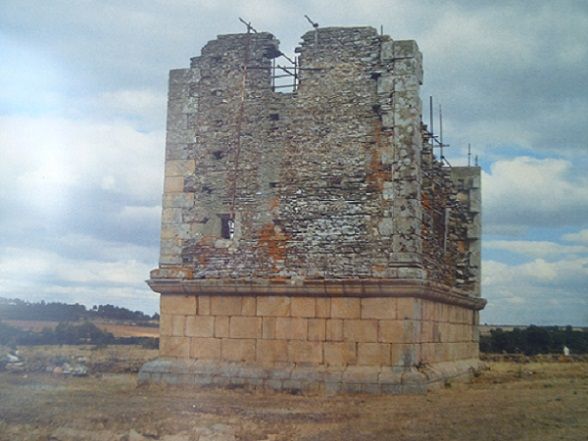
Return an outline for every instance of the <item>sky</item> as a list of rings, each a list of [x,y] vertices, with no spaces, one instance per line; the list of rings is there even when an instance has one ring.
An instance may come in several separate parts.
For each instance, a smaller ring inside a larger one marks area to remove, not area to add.
[[[273,32],[285,53],[292,53],[302,34],[311,29],[304,13],[323,26],[370,25],[398,40],[415,39],[424,55],[423,103],[432,95],[443,107],[444,141],[452,146],[445,152],[452,165],[466,165],[468,142],[483,169],[483,266],[482,295],[489,301],[480,318],[484,324],[588,325],[588,120],[588,1],[561,0],[511,1],[312,0],[149,0],[54,1],[2,0],[0,14],[0,297],[78,303],[89,305],[110,303],[152,313],[158,309],[158,296],[145,285],[150,270],[157,267],[164,153],[167,76],[171,68],[185,68],[205,43],[220,34],[243,32],[242,16],[258,30]]]

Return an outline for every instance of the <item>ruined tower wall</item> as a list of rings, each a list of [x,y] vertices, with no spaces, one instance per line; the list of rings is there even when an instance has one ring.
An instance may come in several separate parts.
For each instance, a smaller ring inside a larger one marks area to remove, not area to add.
[[[281,94],[270,91],[270,54],[277,49],[277,42],[268,34],[223,36],[207,45],[189,69],[172,71],[170,81],[169,120],[160,275],[165,277],[165,270],[209,279],[270,278],[327,278],[422,277],[420,226],[420,101],[418,94],[421,71],[420,53],[413,42],[382,41],[372,28],[360,28],[351,33],[325,29],[319,33],[320,45],[314,45],[314,33],[307,35],[301,48],[300,66],[311,70],[302,70],[296,94]],[[234,207],[235,229],[233,240],[222,239],[222,215],[230,215]],[[247,51],[249,60],[243,109],[241,105],[243,62]]]
[[[330,387],[336,390],[406,391],[443,377],[464,372],[456,366],[473,366],[478,358],[476,323],[483,301],[472,297],[457,267],[468,264],[463,219],[470,218],[446,172],[423,147],[419,90],[422,79],[422,57],[415,43],[378,35],[373,28],[327,28],[305,34],[299,49],[299,83],[295,93],[277,93],[271,89],[271,59],[279,54],[278,43],[270,33],[224,35],[208,43],[188,68],[170,72],[166,166],[159,268],[151,272],[150,286],[161,294],[160,360],[143,368],[141,378],[177,381],[170,371],[184,365],[187,382],[231,384],[237,382],[280,388]],[[437,371],[419,372],[416,366],[435,365]]]

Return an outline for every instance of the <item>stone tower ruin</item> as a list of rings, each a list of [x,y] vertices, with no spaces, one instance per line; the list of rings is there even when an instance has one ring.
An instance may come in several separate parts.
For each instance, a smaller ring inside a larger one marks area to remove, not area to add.
[[[295,67],[275,69],[275,59],[282,56],[275,36],[264,32],[222,35],[207,44],[187,68],[170,71],[165,172],[159,267],[151,272],[149,286],[161,295],[160,357],[142,367],[140,380],[190,384],[247,385],[283,390],[365,391],[398,393],[424,391],[430,384],[465,375],[478,364],[478,312],[486,303],[480,296],[480,168],[443,166],[433,155],[431,136],[422,122],[419,89],[422,82],[422,58],[415,41],[395,41],[367,27],[317,29],[302,36]],[[293,91],[283,92],[273,83],[279,71],[295,72]]]

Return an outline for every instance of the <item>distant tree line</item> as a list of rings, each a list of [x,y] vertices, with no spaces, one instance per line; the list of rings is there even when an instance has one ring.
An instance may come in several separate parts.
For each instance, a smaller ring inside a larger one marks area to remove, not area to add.
[[[46,328],[39,332],[26,331],[7,325],[0,320],[0,345],[14,347],[21,345],[78,345],[82,344],[99,345],[139,344],[149,348],[157,348],[159,339],[150,337],[116,337],[111,333],[103,330],[87,320],[80,323],[61,322],[53,329]]]
[[[76,304],[69,304],[57,302],[30,302],[17,299],[8,299],[0,297],[0,319],[25,320],[68,321],[77,321],[85,319],[93,319],[97,318],[113,320],[130,321],[138,323],[147,324],[146,322],[159,319],[159,314],[155,313],[151,316],[139,311],[132,311],[126,308],[112,305],[95,305],[90,309],[86,309],[85,305]]]
[[[505,331],[500,328],[491,330],[490,335],[480,336],[480,351],[487,353],[519,353],[527,355],[545,354],[552,353],[562,353],[564,346],[568,347],[571,353],[580,354],[588,353],[588,332],[578,330],[574,330],[571,326],[561,327],[541,327],[532,325],[527,328],[521,329],[516,328],[511,331]]]

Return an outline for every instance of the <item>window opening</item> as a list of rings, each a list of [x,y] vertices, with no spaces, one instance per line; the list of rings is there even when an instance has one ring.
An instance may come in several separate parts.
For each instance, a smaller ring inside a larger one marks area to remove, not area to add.
[[[235,224],[234,219],[228,214],[220,214],[221,222],[221,237],[224,239],[234,239]]]

